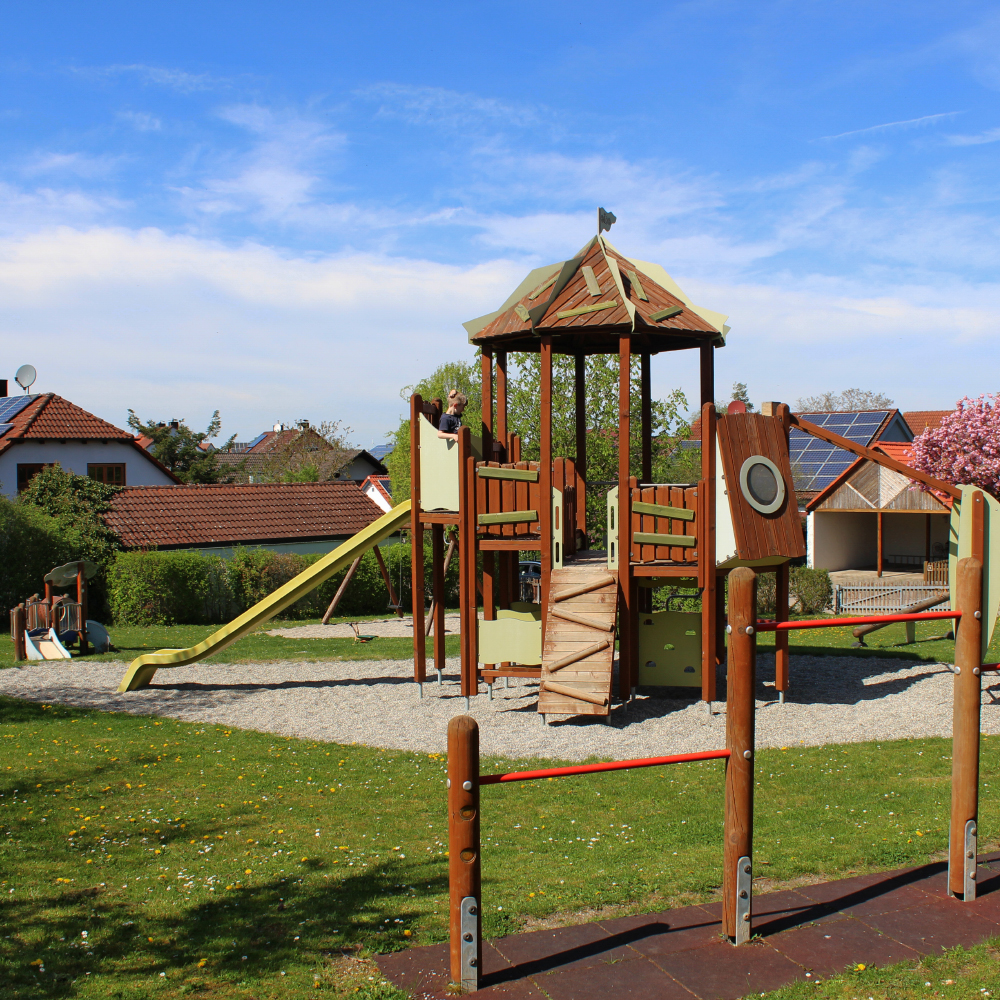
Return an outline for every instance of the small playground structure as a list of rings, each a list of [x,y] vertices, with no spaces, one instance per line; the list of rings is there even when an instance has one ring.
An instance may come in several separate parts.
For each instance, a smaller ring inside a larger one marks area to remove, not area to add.
[[[447,794],[449,833],[450,937],[451,979],[465,993],[479,989],[482,964],[481,789],[485,786],[715,759],[725,760],[725,803],[723,843],[723,931],[736,946],[750,942],[753,932],[753,869],[756,635],[762,631],[788,632],[795,629],[834,627],[867,619],[829,619],[787,622],[756,620],[757,575],[750,567],[738,567],[730,574],[729,597],[726,746],[720,750],[488,775],[480,775],[478,724],[469,716],[454,717],[449,724]],[[952,784],[948,872],[945,893],[973,902],[977,893],[977,865],[981,674],[1000,669],[1000,664],[983,664],[982,655],[989,638],[984,627],[984,568],[981,559],[969,556],[958,561],[956,611],[907,613],[884,617],[906,622],[954,619],[957,638],[954,670]]]
[[[110,639],[102,624],[88,619],[88,582],[98,571],[97,565],[84,559],[56,567],[43,577],[44,597],[37,593],[11,610],[11,636],[15,646],[15,658],[21,660],[59,660],[72,658],[71,648],[75,646],[79,655],[87,655],[92,645],[97,652],[105,652],[110,646]],[[76,593],[76,601],[68,593],[56,594],[55,590],[74,589]]]

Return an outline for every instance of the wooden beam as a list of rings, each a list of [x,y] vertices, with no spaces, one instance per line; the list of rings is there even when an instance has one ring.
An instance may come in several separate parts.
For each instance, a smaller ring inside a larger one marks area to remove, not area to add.
[[[397,617],[403,617],[403,611],[400,605],[400,601],[392,585],[391,578],[379,548],[376,544],[373,549],[381,574],[386,585],[390,598],[391,605],[394,607]]]
[[[877,511],[877,576],[882,578],[883,572],[883,510]]]
[[[550,615],[576,624],[606,632],[614,631],[616,626],[614,621],[606,622],[591,618],[587,616],[580,615],[567,611],[559,606],[550,607]]]
[[[426,639],[424,630],[416,624],[423,621],[425,612],[424,593],[425,578],[424,573],[423,522],[421,512],[420,449],[420,439],[423,404],[420,395],[415,393],[411,400],[411,453],[410,457],[411,467],[411,592],[413,621],[414,669],[414,681],[421,684],[426,678]]]
[[[700,531],[702,543],[698,550],[700,584],[702,591],[702,698],[710,704],[716,698],[716,665],[722,648],[718,641],[718,626],[721,620],[719,605],[724,589],[719,587],[716,563],[716,415],[714,402],[710,399],[701,406],[701,437],[702,477],[699,484]],[[702,392],[713,390],[712,346],[702,347]],[[706,349],[709,357],[706,363]]]
[[[530,469],[526,470],[520,469],[500,468],[485,466],[480,466],[477,471],[477,475],[482,478],[504,480],[531,482],[539,482],[539,471]]]
[[[607,697],[590,693],[567,685],[555,683],[550,681],[544,681],[541,686],[550,692],[588,703],[600,706],[606,706],[608,702]],[[549,668],[554,670],[554,666]]]
[[[635,532],[632,536],[634,543],[642,545],[665,545],[681,547],[695,547],[697,543],[696,536],[661,533],[657,532]]]
[[[584,581],[577,585],[552,595],[552,602],[560,602],[592,591],[616,583],[615,579],[610,573],[589,581]]]
[[[789,413],[789,419],[792,425],[811,435],[871,461],[900,473],[931,488],[945,493],[957,499],[961,499],[961,491],[954,485],[947,483],[895,460],[884,454],[851,441],[835,433],[801,418],[793,413]]]
[[[601,311],[614,308],[620,303],[616,297],[614,300],[597,303],[557,312],[556,317],[559,319],[565,319]]]
[[[694,510],[643,502],[634,502],[632,508],[635,513],[664,517],[687,521],[694,521],[696,514]]]
[[[354,575],[359,567],[362,556],[358,556],[351,565],[336,592],[322,619],[322,624],[327,625]]]
[[[631,638],[632,593],[631,556],[630,417],[631,336],[626,333],[619,337],[619,416],[618,439],[618,567],[619,609],[621,625],[619,641],[619,695],[625,702],[631,698],[633,652]]]
[[[652,419],[650,369],[650,355],[648,351],[640,353],[641,414],[641,479],[643,483],[652,483]]]
[[[495,436],[502,449],[500,456],[502,461],[509,461],[508,414],[507,357],[507,351],[496,351],[496,421]]]
[[[714,403],[714,346],[710,343],[703,343],[700,347],[700,404],[702,408],[707,403]],[[701,435],[704,442],[704,428]]]
[[[533,510],[527,511],[517,511],[482,514],[478,514],[478,525],[484,525],[509,524],[535,522],[539,520],[538,512]]]
[[[493,460],[493,348],[483,346],[481,353],[481,370],[482,390],[481,403],[482,425],[482,446],[484,459],[488,461]]]
[[[679,314],[683,311],[683,307],[669,307],[650,314],[650,320],[655,321],[660,321],[671,318]]]
[[[552,434],[552,334],[546,334],[540,337],[540,426],[539,443],[540,451],[539,506],[541,581],[542,642],[544,647],[546,621],[550,591],[552,563],[552,474],[553,469]]]

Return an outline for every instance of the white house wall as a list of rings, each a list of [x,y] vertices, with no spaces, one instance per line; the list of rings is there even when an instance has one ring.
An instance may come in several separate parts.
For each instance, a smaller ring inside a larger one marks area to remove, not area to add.
[[[88,464],[125,464],[126,486],[170,485],[173,481],[156,465],[147,459],[135,448],[120,441],[109,441],[105,443],[98,441],[37,441],[29,440],[13,445],[0,455],[0,492],[12,499],[17,494],[17,465],[22,464],[60,464],[63,469],[86,477]]]

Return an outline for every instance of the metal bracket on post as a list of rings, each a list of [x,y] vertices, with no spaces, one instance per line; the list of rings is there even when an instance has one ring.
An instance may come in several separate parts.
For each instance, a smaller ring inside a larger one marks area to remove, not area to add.
[[[737,867],[736,890],[737,894],[736,903],[736,915],[735,944],[740,945],[749,942],[751,935],[752,874],[752,866],[750,857],[745,856],[739,859]]]
[[[965,824],[964,855],[964,878],[963,901],[971,901],[976,899],[977,863],[977,826],[975,820],[970,820]]]
[[[479,917],[479,907],[477,899],[471,895],[461,899],[461,947],[462,979],[461,986],[463,992],[478,992],[479,980]]]

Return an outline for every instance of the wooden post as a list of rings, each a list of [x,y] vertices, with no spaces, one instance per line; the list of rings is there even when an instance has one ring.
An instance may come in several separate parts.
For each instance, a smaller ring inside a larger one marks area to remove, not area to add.
[[[471,449],[471,433],[467,427],[461,427],[458,432],[459,494],[459,544],[461,651],[461,692],[467,699],[478,693],[478,647],[476,531],[477,527],[475,477],[475,458]]]
[[[359,555],[351,564],[336,592],[322,619],[322,624],[328,624],[354,575],[359,567],[362,556]]]
[[[496,593],[497,589],[496,570],[496,553],[492,551],[483,551],[481,555],[482,563],[482,593],[484,620],[492,621],[496,619]]]
[[[877,513],[877,577],[882,577],[883,573],[883,513],[880,509]]]
[[[958,561],[956,587],[957,609],[963,613],[955,625],[956,635],[953,714],[952,795],[950,827],[948,890],[951,895],[961,895],[967,901],[975,898],[975,887],[980,740],[983,567],[979,558],[967,557]]]
[[[981,562],[985,562],[984,548],[985,544],[985,512],[986,506],[982,491],[975,491],[972,496],[972,509],[971,526],[972,530],[971,547],[971,555]]]
[[[392,584],[390,574],[379,548],[376,544],[373,549],[381,574],[386,585],[389,594],[391,605],[394,607],[397,617],[403,617],[403,611],[398,597]]]
[[[422,413],[422,400],[419,394],[411,396],[411,454],[410,458],[411,486],[411,580],[414,657],[414,681],[421,685],[426,679],[426,639],[423,627],[425,608],[424,588],[425,584],[424,567],[423,526],[421,520],[420,445]]]
[[[445,581],[444,552],[444,526],[440,524],[431,524],[432,553],[432,605],[425,632],[434,624],[433,652],[434,666],[440,680],[445,664],[444,599]]]
[[[930,560],[931,552],[931,514],[928,512],[925,516],[925,562]]]
[[[630,445],[630,405],[631,335],[626,333],[619,337],[619,416],[618,439],[618,488],[619,492],[618,531],[619,643],[619,695],[625,703],[630,699],[632,691],[632,665],[634,657],[631,640],[632,635],[633,595],[631,567],[631,534]]]
[[[641,444],[642,456],[641,483],[648,484],[652,482],[652,419],[650,369],[650,352],[642,352],[640,356],[641,388],[641,432],[642,440]]]
[[[79,639],[79,651],[81,655],[87,655],[89,651],[89,645],[87,639],[88,595],[88,584],[85,569],[85,561],[79,561],[77,572],[77,601],[80,605],[81,623],[81,629]]]
[[[483,461],[495,461],[493,443],[494,439],[493,406],[493,348],[483,347],[481,353],[481,367],[482,389],[481,400]]]
[[[448,783],[450,951],[452,981],[466,992],[478,989],[481,960],[481,868],[479,758],[479,734],[477,722],[469,716],[457,716],[450,720],[448,728]],[[473,934],[473,940],[463,939],[468,934]]]
[[[26,648],[25,621],[25,608],[23,604],[20,604],[11,610],[11,631],[14,644],[15,660],[21,661],[27,658]]]
[[[723,615],[719,613],[718,605],[723,592],[719,585],[716,563],[716,414],[714,402],[708,401],[703,404],[701,411],[701,455],[702,477],[699,483],[699,495],[700,525],[698,529],[702,595],[702,698],[710,707],[716,696],[716,666],[720,648],[717,636]],[[705,359],[703,346],[702,361],[703,389],[704,385]]]
[[[575,431],[575,467],[577,475],[577,521],[576,530],[582,533],[585,540],[584,544],[589,546],[587,540],[587,492],[586,488],[587,470],[587,428],[586,405],[586,355],[577,353],[574,360]]]
[[[541,600],[542,643],[545,639],[552,563],[552,475],[553,471],[552,450],[552,336],[547,334],[540,337],[540,359],[541,363],[540,382],[540,406],[539,505],[538,517],[540,528]]]
[[[749,892],[752,873],[745,873],[740,866],[741,859],[752,859],[753,827],[753,758],[755,746],[756,575],[749,567],[738,567],[729,574],[729,619],[730,633],[726,728],[727,748],[731,753],[726,765],[723,894],[723,931],[739,943],[750,939],[750,898],[738,895],[743,891]]]
[[[498,351],[496,355],[496,422],[495,437],[501,447],[501,451],[498,456],[498,460],[502,462],[510,461],[509,456],[509,436],[507,422],[508,415],[507,408],[507,351]]]
[[[714,403],[714,352],[715,348],[712,343],[703,343],[700,347],[700,402],[702,409],[706,403]]]
[[[779,694],[779,702],[784,702],[789,680],[789,632],[779,630],[775,635],[775,687]],[[783,622],[788,620],[790,563],[786,562],[776,567],[776,621]]]

